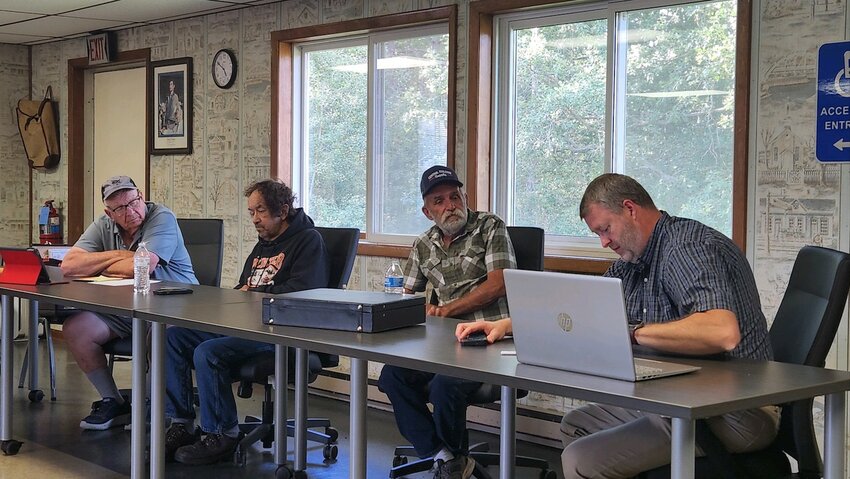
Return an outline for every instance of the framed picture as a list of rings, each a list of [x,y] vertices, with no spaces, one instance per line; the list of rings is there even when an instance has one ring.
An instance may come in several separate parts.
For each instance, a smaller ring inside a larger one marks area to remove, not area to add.
[[[150,139],[150,148],[151,154],[159,155],[172,154],[188,154],[192,152],[192,58],[185,57],[155,62],[151,62],[149,82],[149,89],[152,93],[150,104],[152,109],[151,116],[152,125]]]

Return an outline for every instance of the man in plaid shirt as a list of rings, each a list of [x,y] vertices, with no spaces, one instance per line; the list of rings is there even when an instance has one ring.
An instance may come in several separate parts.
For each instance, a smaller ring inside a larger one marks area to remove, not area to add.
[[[423,201],[422,212],[436,224],[416,239],[404,270],[404,288],[407,293],[427,291],[426,315],[484,321],[492,321],[509,317],[502,270],[516,267],[515,255],[504,222],[491,213],[470,211],[467,207],[467,197],[455,172],[448,167],[434,166],[424,172],[420,184]],[[434,478],[466,479],[472,475],[475,463],[468,455],[466,436],[466,409],[469,403],[468,399],[483,383],[475,382],[388,365],[383,368],[379,380],[380,389],[386,393],[392,403],[399,430],[413,446],[420,457],[434,457]],[[433,415],[427,408],[429,401],[433,406]]]

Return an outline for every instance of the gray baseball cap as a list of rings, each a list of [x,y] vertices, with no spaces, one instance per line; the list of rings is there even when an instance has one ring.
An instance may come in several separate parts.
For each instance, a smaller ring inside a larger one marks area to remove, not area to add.
[[[119,175],[120,176],[114,176],[106,180],[102,185],[102,199],[105,200],[111,196],[114,193],[121,190],[130,189],[138,189],[131,177]]]

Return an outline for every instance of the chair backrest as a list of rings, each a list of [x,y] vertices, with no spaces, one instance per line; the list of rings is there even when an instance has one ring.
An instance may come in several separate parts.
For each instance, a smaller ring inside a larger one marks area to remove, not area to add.
[[[843,315],[850,285],[850,255],[840,251],[814,246],[805,246],[800,250],[794,264],[785,293],[770,330],[770,336],[776,361],[823,367]],[[800,477],[821,477],[822,462],[816,439],[812,417],[812,398],[784,405],[777,443],[783,450],[797,460]]]
[[[349,280],[358,248],[360,231],[356,228],[344,228],[316,227],[316,230],[320,233],[322,237],[329,255],[330,265],[329,288],[345,289]]]
[[[840,251],[814,246],[805,246],[800,251],[795,261],[785,293],[770,330],[770,337],[774,350],[775,361],[823,367],[841,320],[850,287],[850,255]]]
[[[214,219],[178,218],[177,222],[182,234],[186,248],[191,259],[195,275],[201,285],[205,285],[219,287],[222,268],[223,246],[223,219]]]
[[[507,230],[513,246],[517,261],[517,268],[524,270],[542,271],[544,263],[544,240],[545,236],[543,228],[522,226],[508,226]]]

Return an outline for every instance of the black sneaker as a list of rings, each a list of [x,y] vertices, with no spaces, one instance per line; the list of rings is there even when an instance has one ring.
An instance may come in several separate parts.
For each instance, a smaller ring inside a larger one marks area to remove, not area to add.
[[[475,461],[471,458],[467,456],[458,456],[453,459],[445,462],[441,458],[436,461],[432,470],[434,473],[434,479],[467,479],[471,477],[475,467]]]
[[[192,444],[181,447],[175,452],[174,459],[178,462],[193,465],[200,465],[213,464],[232,457],[238,444],[239,439],[220,434],[207,434],[200,440]]]
[[[80,428],[90,430],[105,430],[113,427],[122,426],[129,423],[131,419],[131,409],[130,402],[125,400],[123,403],[119,404],[115,398],[105,398],[92,404],[92,409],[90,415],[83,419],[80,424]]]
[[[191,433],[187,428],[185,423],[173,423],[168,429],[165,434],[165,453],[166,461],[173,461],[175,453],[180,447],[193,444],[200,439],[200,430],[196,427]]]

